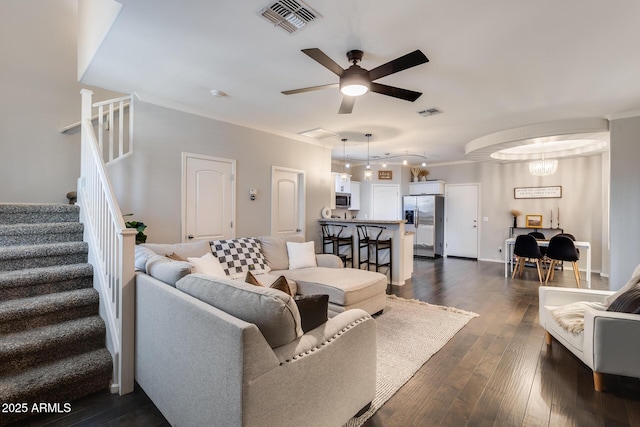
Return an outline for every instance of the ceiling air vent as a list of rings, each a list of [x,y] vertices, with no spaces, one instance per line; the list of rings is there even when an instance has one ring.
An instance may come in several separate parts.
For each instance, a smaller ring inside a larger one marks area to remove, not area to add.
[[[320,16],[317,12],[307,5],[300,1],[292,0],[280,0],[262,9],[259,14],[277,27],[281,28],[289,33],[294,33],[300,30]]]
[[[441,114],[443,111],[437,108],[429,108],[418,112],[418,114],[424,117],[433,116],[431,115]]]

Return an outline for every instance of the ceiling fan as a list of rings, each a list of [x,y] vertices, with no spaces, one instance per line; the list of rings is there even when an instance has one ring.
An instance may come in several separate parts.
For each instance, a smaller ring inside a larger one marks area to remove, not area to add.
[[[420,50],[417,50],[370,70],[365,69],[356,64],[362,60],[363,54],[362,50],[352,50],[347,53],[347,58],[352,64],[348,69],[344,69],[318,48],[302,49],[302,52],[340,77],[340,83],[315,86],[305,88],[283,91],[283,94],[288,95],[329,88],[339,88],[344,96],[338,114],[350,114],[353,109],[356,97],[364,94],[369,91],[413,102],[422,95],[422,93],[373,82],[375,80],[430,61]]]

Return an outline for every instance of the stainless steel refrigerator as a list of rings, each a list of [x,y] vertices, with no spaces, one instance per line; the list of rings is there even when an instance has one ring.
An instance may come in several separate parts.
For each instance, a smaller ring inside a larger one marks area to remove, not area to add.
[[[439,195],[421,195],[417,196],[403,196],[403,205],[404,219],[407,221],[405,225],[405,231],[414,232],[414,256],[435,258],[442,256],[444,243],[444,197]]]

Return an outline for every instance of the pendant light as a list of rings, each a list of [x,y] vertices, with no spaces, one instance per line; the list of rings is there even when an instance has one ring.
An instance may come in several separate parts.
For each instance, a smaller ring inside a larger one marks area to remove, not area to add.
[[[364,177],[365,181],[370,181],[372,178],[372,172],[370,162],[370,138],[372,135],[368,133],[364,136],[367,138],[367,165],[365,166]]]
[[[347,181],[350,175],[349,175],[345,169],[349,167],[346,161],[346,143],[347,139],[343,138],[341,141],[343,142],[343,170],[341,174],[341,177],[342,181]]]

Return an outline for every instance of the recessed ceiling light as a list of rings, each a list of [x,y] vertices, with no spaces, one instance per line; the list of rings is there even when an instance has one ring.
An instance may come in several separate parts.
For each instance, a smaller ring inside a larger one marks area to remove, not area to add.
[[[220,90],[211,90],[210,92],[211,96],[219,98],[224,97],[228,96],[227,95],[226,93]]]
[[[317,139],[321,139],[329,137],[336,137],[340,135],[336,133],[322,128],[316,128],[308,130],[301,132],[297,134],[304,136]]]

